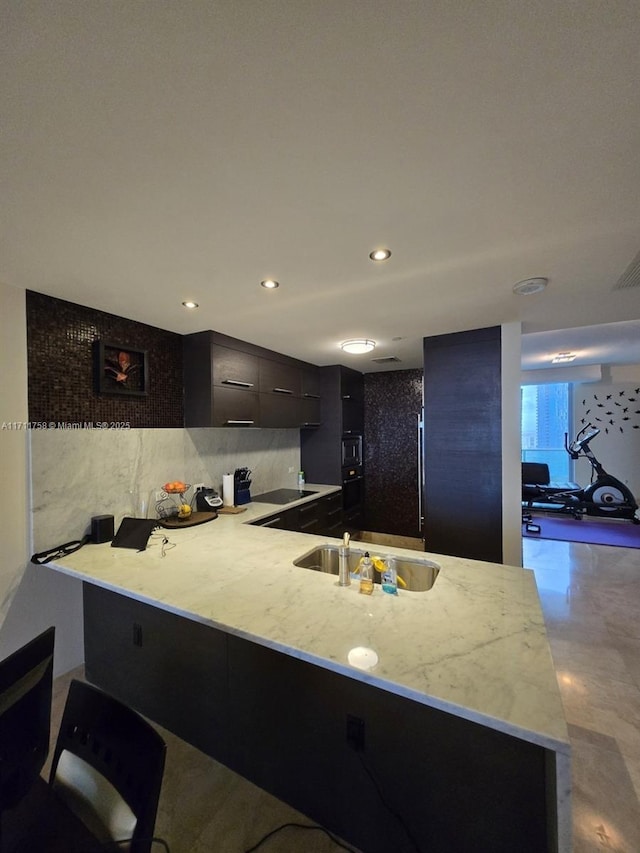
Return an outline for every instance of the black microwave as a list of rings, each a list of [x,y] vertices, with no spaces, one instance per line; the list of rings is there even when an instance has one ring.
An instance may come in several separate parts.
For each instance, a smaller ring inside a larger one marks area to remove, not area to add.
[[[342,440],[342,467],[360,466],[363,462],[362,457],[362,435],[345,437]]]

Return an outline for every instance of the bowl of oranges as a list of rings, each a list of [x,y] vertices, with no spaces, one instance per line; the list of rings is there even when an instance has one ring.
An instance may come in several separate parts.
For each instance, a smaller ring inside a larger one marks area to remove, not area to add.
[[[171,481],[163,484],[163,490],[169,494],[182,494],[187,491],[190,486],[182,481]]]

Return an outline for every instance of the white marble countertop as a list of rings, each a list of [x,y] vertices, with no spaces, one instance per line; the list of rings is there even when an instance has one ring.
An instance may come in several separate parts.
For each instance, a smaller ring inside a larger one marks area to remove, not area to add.
[[[146,551],[112,548],[109,544],[89,545],[62,560],[48,564],[50,568],[191,618],[326,668],[567,755],[569,751],[568,734],[546,635],[533,572],[520,568],[354,542],[353,547],[380,554],[430,558],[442,568],[432,589],[424,592],[399,591],[397,597],[384,594],[377,585],[372,596],[360,595],[357,584],[340,588],[334,576],[294,566],[292,561],[323,541],[338,545],[337,539],[248,525],[247,522],[315,499],[311,497],[285,506],[252,502],[241,515],[223,515],[204,525],[165,531],[173,546],[162,558],[159,538],[153,536]],[[374,669],[356,669],[348,663],[348,652],[359,645],[375,650],[379,659]],[[306,484],[320,496],[336,491],[336,487]]]

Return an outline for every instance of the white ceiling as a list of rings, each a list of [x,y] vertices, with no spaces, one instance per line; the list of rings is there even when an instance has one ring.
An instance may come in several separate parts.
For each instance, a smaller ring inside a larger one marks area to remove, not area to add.
[[[373,357],[397,355],[396,368],[420,366],[422,336],[516,321],[551,351],[574,347],[565,333],[556,340],[551,331],[640,320],[640,287],[615,290],[614,285],[640,250],[640,4],[635,0],[521,0],[401,0],[137,0],[133,2],[70,0],[2,0],[1,76],[2,158],[0,280],[182,333],[210,328],[319,364],[345,363],[367,372],[376,368],[368,356],[344,356],[336,345],[344,338],[366,336],[379,342]],[[512,294],[513,283],[532,276],[549,277],[546,292],[525,298]],[[367,256],[378,245],[392,248],[391,260],[374,265]],[[281,281],[278,291],[264,291],[258,283],[269,276]],[[626,362],[627,346],[609,352],[605,360]],[[199,302],[198,312],[181,308],[185,298]]]

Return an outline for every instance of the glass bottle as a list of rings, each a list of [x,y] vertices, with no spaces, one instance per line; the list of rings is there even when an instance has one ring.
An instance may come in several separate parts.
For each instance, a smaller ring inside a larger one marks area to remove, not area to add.
[[[384,592],[393,595],[397,594],[397,574],[394,557],[389,557],[387,561],[384,569],[381,573],[381,587]]]
[[[373,591],[373,565],[368,551],[365,554],[360,564],[360,581],[359,592],[364,594],[371,595]]]

